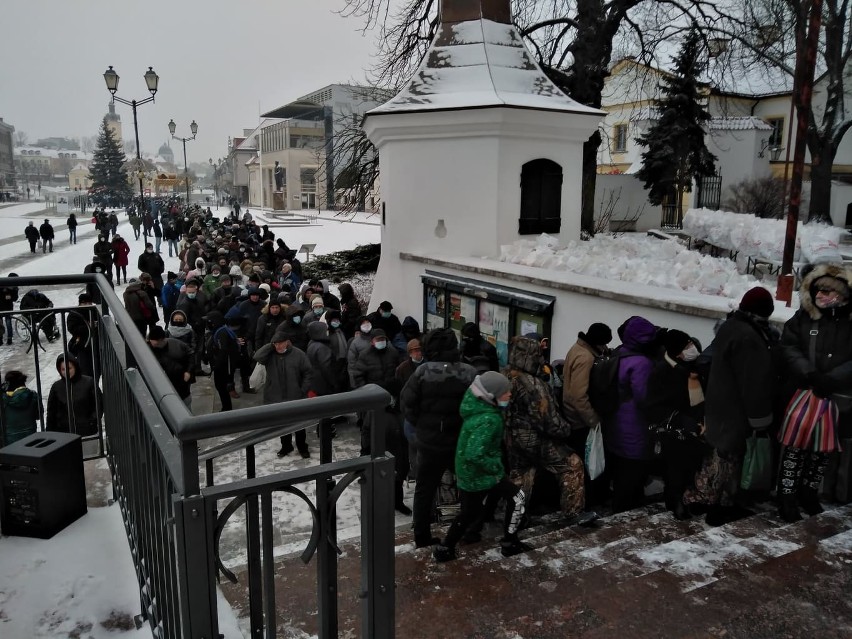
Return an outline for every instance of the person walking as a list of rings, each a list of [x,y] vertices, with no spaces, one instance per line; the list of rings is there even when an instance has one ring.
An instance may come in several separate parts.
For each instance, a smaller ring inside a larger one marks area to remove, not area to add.
[[[30,252],[34,254],[36,251],[36,247],[38,242],[40,238],[39,230],[34,226],[34,222],[30,221],[25,229],[25,236],[30,246]]]
[[[115,235],[111,243],[116,276],[116,284],[121,284],[121,278],[122,272],[124,277],[124,283],[127,284],[127,268],[129,260],[130,248],[127,242],[119,235]]]
[[[102,233],[98,235],[98,239],[93,248],[93,252],[97,259],[103,266],[103,273],[112,284],[113,281],[112,267],[113,265],[113,255],[112,244],[107,240],[105,235]],[[148,272],[143,269],[140,269],[141,272]]]
[[[139,279],[127,286],[123,295],[125,307],[131,319],[144,339],[149,330],[155,326],[159,320],[156,303],[152,299],[149,290],[152,286],[150,275],[142,272]]]
[[[47,252],[49,247],[49,252],[53,253],[53,240],[55,236],[53,228],[48,219],[45,219],[43,224],[39,227],[39,234],[42,240],[42,247],[43,253]]]
[[[149,241],[145,246],[145,250],[139,257],[137,261],[137,268],[142,272],[149,273],[152,278],[153,284],[158,296],[161,295],[162,288],[164,284],[162,277],[165,270],[165,266],[162,257],[155,252],[152,244]]]
[[[67,225],[69,232],[69,244],[76,244],[77,240],[77,229],[78,223],[75,214],[71,213],[67,220]]]
[[[98,431],[98,420],[103,411],[103,403],[100,390],[96,386],[92,377],[80,373],[77,359],[70,355],[61,354],[57,357],[56,366],[60,378],[51,386],[48,397],[46,416],[46,430],[53,432],[64,432],[87,436],[95,435]]]
[[[18,287],[14,286],[5,286],[0,289],[0,311],[5,312],[3,316],[5,328],[6,345],[12,345],[13,328],[11,311],[14,311],[14,305],[18,298],[19,294]],[[17,277],[17,274],[13,272],[7,277]],[[1,345],[3,340],[0,340]]]
[[[159,326],[154,326],[150,329],[148,340],[152,352],[179,396],[190,411],[192,401],[191,392],[191,385],[193,378],[191,370],[191,355],[189,347],[182,341],[178,339],[169,338],[163,328]]]

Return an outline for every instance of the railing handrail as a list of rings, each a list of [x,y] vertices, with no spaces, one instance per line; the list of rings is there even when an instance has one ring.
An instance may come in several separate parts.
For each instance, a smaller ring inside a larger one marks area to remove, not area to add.
[[[198,453],[199,462],[217,459],[222,456],[242,450],[246,448],[283,435],[290,434],[314,424],[314,420],[306,420],[306,421],[279,427],[256,430],[223,443],[211,447]]]

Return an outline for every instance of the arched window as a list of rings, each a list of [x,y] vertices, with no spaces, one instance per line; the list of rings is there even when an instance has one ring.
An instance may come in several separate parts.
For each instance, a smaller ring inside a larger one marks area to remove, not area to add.
[[[563,176],[561,165],[547,159],[535,159],[523,165],[521,176],[521,208],[519,222],[519,234],[559,233],[561,226],[561,191]]]

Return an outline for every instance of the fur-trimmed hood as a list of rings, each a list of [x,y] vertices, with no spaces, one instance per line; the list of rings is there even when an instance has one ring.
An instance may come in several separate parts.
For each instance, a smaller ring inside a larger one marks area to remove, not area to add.
[[[810,272],[805,275],[800,286],[799,292],[801,308],[814,320],[819,320],[823,315],[823,311],[816,306],[814,299],[816,281],[821,278],[826,276],[836,278],[840,280],[848,286],[852,280],[852,270],[839,264],[829,263],[817,264]]]

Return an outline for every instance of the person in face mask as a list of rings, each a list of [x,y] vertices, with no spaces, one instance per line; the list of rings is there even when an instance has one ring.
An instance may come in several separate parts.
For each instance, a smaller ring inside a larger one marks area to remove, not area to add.
[[[328,327],[329,348],[331,349],[333,361],[332,367],[337,383],[337,387],[342,390],[348,390],[350,386],[346,360],[348,347],[347,340],[343,331],[341,312],[335,309],[329,309],[325,315],[325,322]]]
[[[819,428],[808,428],[804,419],[784,421],[778,438],[784,446],[777,488],[780,515],[787,523],[801,519],[800,507],[807,515],[812,516],[823,512],[818,491],[821,485],[826,499],[849,502],[848,483],[844,478],[849,471],[849,462],[836,451],[852,446],[852,371],[852,310],[850,286],[852,269],[842,264],[825,263],[816,266],[804,276],[799,290],[800,308],[784,326],[780,344],[785,381],[784,398],[791,407],[797,399],[802,402],[803,391],[809,390],[818,399],[830,398],[837,412],[835,420],[825,420]]]
[[[395,374],[396,378],[400,381],[400,388],[404,387],[408,380],[414,373],[419,366],[425,361],[421,342],[419,338],[415,338],[410,340],[407,345],[407,352],[408,356],[397,368]],[[408,477],[413,480],[416,476],[416,465],[417,455],[416,436],[413,425],[408,420],[404,420],[403,425],[403,433],[408,443],[408,450],[409,466]]]
[[[320,319],[325,314],[325,308],[322,295],[316,292],[310,302],[310,310],[305,313],[304,322],[307,326],[308,325]]]
[[[357,330],[353,338],[350,340],[347,352],[347,367],[349,372],[350,384],[354,386],[354,381],[352,378],[352,372],[356,364],[361,355],[372,347],[371,336],[373,329],[373,325],[367,316],[361,315],[356,323]]]
[[[690,486],[704,456],[708,451],[707,446],[700,438],[704,416],[704,386],[693,364],[700,353],[700,342],[681,331],[670,328],[662,338],[664,353],[662,359],[656,363],[649,378],[645,411],[650,423],[656,426],[656,434],[651,430],[657,452],[664,462],[665,498],[666,506],[678,520],[688,519],[691,515],[683,500],[684,491]]]
[[[293,304],[286,308],[284,326],[291,339],[290,340],[293,346],[303,351],[307,349],[309,338],[307,331],[307,327],[304,320],[305,311],[297,305]]]
[[[180,340],[168,338],[163,328],[159,326],[153,326],[149,332],[148,342],[155,357],[172,383],[177,393],[187,406],[187,408],[191,408],[191,381],[193,377],[191,371],[191,356],[189,348]]]
[[[373,328],[381,329],[385,332],[390,342],[401,352],[405,350],[407,341],[402,333],[402,325],[398,317],[392,311],[393,307],[390,301],[384,301],[380,303],[377,311],[369,315],[369,320]]]

